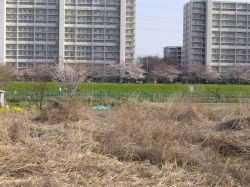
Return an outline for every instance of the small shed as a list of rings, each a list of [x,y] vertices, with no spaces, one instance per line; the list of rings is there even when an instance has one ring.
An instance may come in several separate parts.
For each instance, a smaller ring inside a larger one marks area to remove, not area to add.
[[[4,103],[4,97],[5,91],[0,90],[0,108],[1,108],[5,106]]]

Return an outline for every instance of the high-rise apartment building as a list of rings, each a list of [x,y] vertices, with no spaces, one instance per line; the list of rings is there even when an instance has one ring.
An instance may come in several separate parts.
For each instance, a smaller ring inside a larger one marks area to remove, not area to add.
[[[0,16],[1,24],[0,37],[1,35],[0,44],[0,63],[7,63],[21,68],[24,67],[32,67],[36,64],[43,63],[52,63],[57,60],[59,55],[58,52],[59,26],[58,28],[59,18],[59,2],[56,0],[25,0],[27,1],[19,0],[2,0],[0,3]]]
[[[91,63],[95,64],[118,63],[135,63],[135,0],[24,0],[1,0],[0,5],[0,63],[11,64],[19,68],[31,68],[40,63],[47,63],[49,64],[57,62],[62,59],[68,63]]]
[[[225,71],[227,67],[237,64],[244,65],[250,65],[250,3],[246,2],[233,2],[205,0],[192,0],[185,5],[184,10],[184,27],[183,50],[182,62],[184,66],[188,64],[204,64],[208,66],[211,71]]]
[[[164,58],[165,60],[169,59],[173,61],[178,64],[181,64],[182,52],[182,47],[178,46],[167,46],[166,48],[165,46],[163,53],[164,51]]]

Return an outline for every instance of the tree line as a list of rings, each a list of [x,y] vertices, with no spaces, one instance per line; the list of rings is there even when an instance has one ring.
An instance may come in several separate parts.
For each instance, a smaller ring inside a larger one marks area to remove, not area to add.
[[[144,65],[142,67],[146,73],[145,76],[146,81],[150,82],[163,83],[169,83],[173,82],[176,83],[200,83],[204,84],[211,83],[235,84],[246,83],[250,83],[250,65],[246,66],[238,65],[237,64],[230,66],[226,67],[222,72],[216,71],[210,71],[209,67],[205,65],[201,64],[189,64],[184,67],[180,64],[178,64],[174,61],[170,59],[162,59],[158,57],[140,57],[139,62]]]
[[[47,66],[48,65],[38,65],[32,69],[18,69],[7,66],[0,67],[0,82],[7,82],[11,80],[20,81],[27,81],[40,82],[38,81],[49,82],[54,81],[61,82],[65,82],[71,81],[71,83],[77,80],[77,82],[120,82],[127,83],[125,82],[133,83],[137,82],[150,83],[196,83],[200,84],[215,83],[231,84],[250,83],[250,66],[245,66],[235,65],[228,67],[222,72],[216,72],[210,71],[206,65],[198,64],[191,64],[184,67],[170,59],[163,59],[156,57],[140,57],[137,64],[103,64],[99,65],[95,64],[71,64],[63,62],[59,64]]]

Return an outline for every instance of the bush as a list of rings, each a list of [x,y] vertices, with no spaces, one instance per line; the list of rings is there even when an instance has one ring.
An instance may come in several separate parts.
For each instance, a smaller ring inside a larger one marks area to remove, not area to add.
[[[71,103],[63,103],[59,101],[52,101],[40,111],[39,116],[35,118],[35,120],[43,123],[47,122],[51,124],[61,123],[62,122],[69,121],[74,122],[79,121],[79,116],[78,112],[79,106],[77,106]]]

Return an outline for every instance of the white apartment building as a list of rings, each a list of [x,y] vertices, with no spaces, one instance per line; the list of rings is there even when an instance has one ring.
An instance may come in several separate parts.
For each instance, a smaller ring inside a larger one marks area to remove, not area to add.
[[[39,64],[44,63],[49,64],[58,62],[61,59],[68,63],[90,63],[95,64],[118,63],[135,63],[135,0],[1,0],[0,3],[0,63],[14,65],[18,68],[31,68]]]
[[[184,25],[183,48],[182,62],[184,66],[188,64],[204,64],[208,66],[211,71],[225,71],[228,67],[236,64],[245,65],[250,65],[250,3],[235,1],[237,2],[204,0],[192,0],[184,5]]]
[[[59,2],[55,0],[2,0],[0,2],[0,22],[1,26],[0,35],[0,63],[7,63],[15,66],[19,68],[23,68],[25,67],[30,68],[37,64],[42,63],[54,63],[58,58],[58,46],[59,30],[58,26],[59,18]]]

